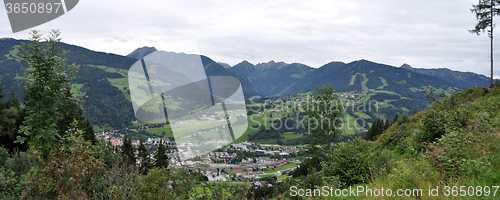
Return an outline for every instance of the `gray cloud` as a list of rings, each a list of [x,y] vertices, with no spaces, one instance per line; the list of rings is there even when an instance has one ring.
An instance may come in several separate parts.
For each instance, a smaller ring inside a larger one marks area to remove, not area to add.
[[[61,29],[64,42],[86,47],[95,50],[116,53],[125,55],[142,46],[153,46],[161,50],[204,54],[218,61],[226,62],[233,65],[245,60],[255,63],[270,61],[299,62],[316,68],[331,61],[340,61],[349,62],[354,60],[365,59],[396,66],[406,63],[419,68],[447,68],[489,75],[489,38],[485,35],[477,36],[466,31],[473,28],[476,22],[474,15],[470,11],[471,5],[478,2],[474,0],[440,0],[404,1],[382,0],[333,1],[321,0],[311,2],[303,1],[224,1],[220,0],[210,1],[167,1],[153,0],[149,1],[115,0],[103,1],[88,0],[82,1],[66,15],[35,28],[47,32],[51,29]],[[11,34],[10,26],[1,26],[0,31],[1,37],[28,38],[27,31]],[[0,23],[8,25],[8,19],[4,9],[0,9]],[[495,58],[500,61],[499,53],[495,52]],[[500,66],[500,62],[495,61],[496,66]],[[500,74],[500,70],[496,70],[495,74]]]

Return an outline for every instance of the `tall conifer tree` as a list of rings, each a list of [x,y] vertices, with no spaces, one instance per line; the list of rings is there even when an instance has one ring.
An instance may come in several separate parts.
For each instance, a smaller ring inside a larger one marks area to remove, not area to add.
[[[169,163],[169,159],[167,153],[166,155],[166,150],[162,140],[161,140],[159,144],[158,145],[157,153],[155,156],[155,167],[162,168],[168,168]]]

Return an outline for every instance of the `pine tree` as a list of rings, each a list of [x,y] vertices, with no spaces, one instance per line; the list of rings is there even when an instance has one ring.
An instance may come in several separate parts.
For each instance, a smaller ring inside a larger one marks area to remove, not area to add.
[[[500,4],[499,0],[479,0],[478,4],[473,6],[471,12],[475,13],[478,21],[479,21],[473,29],[468,31],[471,33],[474,33],[478,35],[486,30],[490,39],[490,60],[491,68],[490,87],[493,87],[493,34],[493,30],[495,26],[493,22],[493,17],[500,14]]]
[[[122,148],[123,158],[126,164],[135,166],[136,162],[136,158],[133,147],[131,143],[131,139],[126,136],[125,135],[124,142]]]
[[[387,117],[385,124],[384,130],[387,130],[391,125],[389,120]]]
[[[81,122],[81,127],[83,131],[83,136],[84,140],[89,141],[93,144],[96,144],[97,142],[97,140],[94,131],[93,127],[88,119],[84,119],[86,120],[82,123]]]
[[[366,134],[364,139],[367,140],[372,140],[372,138],[373,138],[375,134],[375,130],[378,122],[378,119],[374,121],[371,126],[368,130],[367,134]]]
[[[20,107],[21,104],[19,99],[17,95],[13,92],[15,91],[11,91],[9,98],[6,105],[7,107],[12,106],[16,107]],[[2,87],[0,86],[0,92],[1,94],[2,89],[1,89]],[[2,98],[3,98],[0,94],[0,100]]]
[[[57,124],[57,129],[60,134],[64,134],[70,127],[74,120],[78,120],[77,128],[83,131],[83,137],[86,141],[90,141],[92,144],[96,144],[97,140],[96,140],[94,132],[93,127],[90,122],[83,114],[83,109],[77,99],[73,99],[73,94],[71,90],[67,90],[64,94],[64,98],[71,99],[73,100],[67,101],[66,100],[65,104],[61,106],[61,112]]]
[[[373,125],[372,123],[372,127],[368,128],[368,130],[365,136],[364,137],[365,140],[371,140],[373,135],[373,127],[372,129]]]
[[[398,114],[396,113],[394,118],[392,124],[394,124],[398,122],[399,118]]]
[[[167,154],[166,153],[165,146],[164,146],[162,141],[161,140],[158,146],[157,153],[154,158],[155,158],[155,167],[160,168],[168,168],[169,163],[169,159]]]
[[[405,112],[404,111],[402,118],[401,119],[401,123],[405,123],[409,122],[409,117],[407,113]]]
[[[144,175],[148,174],[147,173],[147,171],[150,167],[150,160],[148,154],[147,149],[142,140],[141,139],[138,149],[138,157],[140,165],[139,168],[140,173],[141,173]]]
[[[18,131],[24,117],[24,114],[20,106],[19,100],[15,94],[11,92],[10,96],[6,103],[0,102],[0,147],[6,147],[10,152],[14,152],[15,149],[23,151],[27,150],[28,147],[26,143],[22,144],[14,143],[16,141],[16,137],[21,135],[18,132]],[[3,96],[1,95],[2,87],[0,84],[0,101]]]
[[[379,121],[377,125],[378,127],[378,131],[375,139],[385,131],[385,127],[383,119],[380,119],[379,117]]]
[[[372,125],[368,130],[368,131],[364,138],[366,140],[375,140],[380,135],[384,133],[385,127],[383,119],[377,118]],[[389,120],[385,121],[388,122],[388,121]]]

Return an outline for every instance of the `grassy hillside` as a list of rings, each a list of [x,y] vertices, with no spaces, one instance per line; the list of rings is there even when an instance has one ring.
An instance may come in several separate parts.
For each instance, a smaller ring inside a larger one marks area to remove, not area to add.
[[[463,194],[463,199],[498,199],[500,192],[493,187],[500,185],[500,142],[500,88],[490,90],[483,88],[476,87],[453,93],[450,97],[440,100],[435,99],[432,105],[426,110],[406,119],[401,118],[373,142],[358,140],[354,142],[342,145],[335,151],[334,155],[341,153],[345,156],[353,158],[364,158],[364,161],[349,161],[333,158],[330,164],[325,165],[323,172],[325,180],[330,175],[339,175],[340,185],[337,181],[334,186],[361,186],[373,189],[391,189],[394,196],[397,189],[422,189],[423,193],[418,197],[413,195],[398,197],[396,199],[456,199],[458,195]],[[355,167],[348,171],[328,168],[326,166],[339,166],[344,167],[350,164]],[[434,189],[439,188],[439,196],[429,196],[429,188]],[[376,199],[394,199],[394,197],[380,196]],[[465,191],[470,190],[469,193],[460,192],[460,188]],[[360,198],[368,198],[363,192]],[[348,151],[356,148],[357,152]],[[446,197],[447,191],[451,194]],[[478,197],[481,192],[482,196]]]

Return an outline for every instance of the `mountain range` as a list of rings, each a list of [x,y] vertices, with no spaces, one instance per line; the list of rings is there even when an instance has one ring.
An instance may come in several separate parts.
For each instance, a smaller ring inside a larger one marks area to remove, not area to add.
[[[476,74],[471,72],[461,72],[443,68],[441,69],[425,69],[413,68],[407,64],[397,67],[381,64],[366,60],[361,60],[348,63],[338,62],[331,62],[324,65],[317,69],[298,63],[287,64],[282,62],[271,61],[267,63],[261,63],[254,65],[246,61],[237,64],[229,69],[244,75],[260,90],[271,96],[287,95],[311,91],[315,89],[316,85],[333,84],[337,91],[351,91],[355,90],[359,91],[371,89],[382,89],[399,93],[400,94],[408,94],[414,92],[415,89],[421,89],[431,86],[442,89],[455,88],[464,88],[478,86],[489,86],[489,78],[483,75]]]
[[[288,63],[271,61],[266,63],[253,64],[247,61],[243,61],[233,66],[220,62],[216,62],[208,57],[200,55],[206,75],[219,75],[235,77],[240,81],[246,98],[257,96],[272,96],[291,95],[308,92],[314,90],[316,86],[323,86],[327,84],[333,84],[337,92],[343,92],[352,91],[356,92],[381,91],[405,97],[390,103],[396,112],[425,108],[429,102],[425,100],[425,93],[430,86],[445,90],[450,90],[476,86],[489,86],[489,77],[469,72],[460,72],[447,69],[422,69],[414,68],[406,64],[400,67],[396,67],[365,60],[354,61],[349,63],[339,62],[330,62],[316,69],[300,63]],[[74,83],[74,93],[84,92],[86,96],[83,100],[84,113],[95,126],[120,128],[129,127],[135,118],[130,100],[130,94],[127,75],[129,68],[139,59],[155,51],[155,47],[143,47],[138,49],[126,56],[94,51],[81,47],[64,43],[59,43],[63,49],[69,50],[68,63],[74,63],[81,66]],[[2,38],[0,42],[0,73],[4,97],[13,90],[21,99],[23,95],[23,83],[21,70],[25,68],[17,56],[17,51],[13,46],[28,41],[9,38]]]

